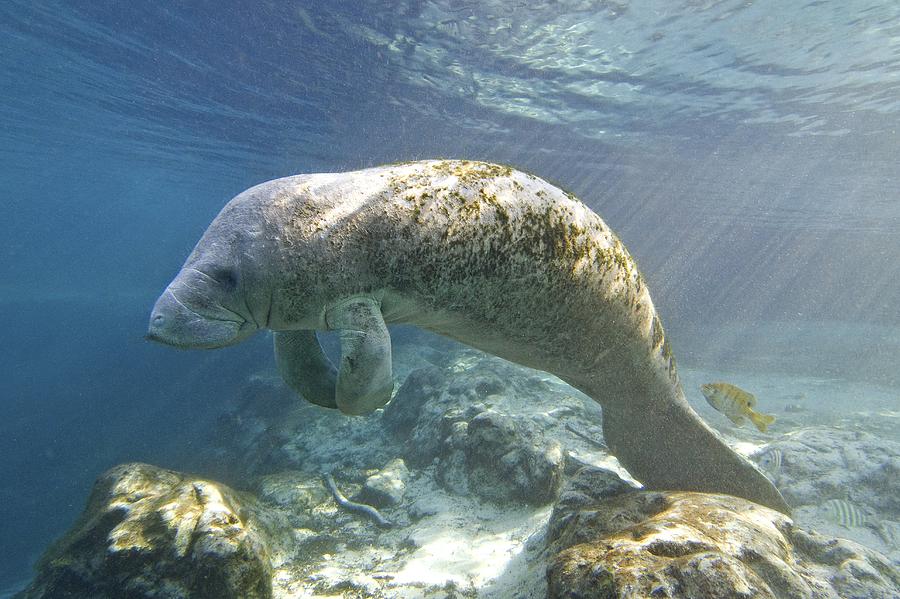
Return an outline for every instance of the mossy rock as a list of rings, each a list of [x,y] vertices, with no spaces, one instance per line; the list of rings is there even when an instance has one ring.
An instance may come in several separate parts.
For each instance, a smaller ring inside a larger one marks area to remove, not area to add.
[[[18,597],[25,599],[75,598],[94,599],[118,598],[265,599],[272,597],[272,573],[267,539],[256,513],[255,501],[223,485],[145,464],[132,463],[117,466],[103,474],[96,482],[85,510],[71,530],[48,550],[38,564],[36,579]]]

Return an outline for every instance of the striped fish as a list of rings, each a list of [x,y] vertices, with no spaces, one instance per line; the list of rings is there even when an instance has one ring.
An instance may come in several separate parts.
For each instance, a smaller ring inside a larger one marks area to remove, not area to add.
[[[780,473],[782,466],[783,454],[781,450],[777,448],[768,448],[761,456],[759,462],[760,466],[769,473],[775,474]]]
[[[847,528],[865,526],[867,523],[867,518],[865,514],[854,505],[843,499],[831,499],[820,505],[826,519],[834,523]]]
[[[757,403],[755,396],[736,386],[723,382],[716,382],[702,385],[700,389],[709,404],[714,408],[727,416],[735,425],[740,426],[748,419],[762,432],[766,432],[768,425],[775,421],[775,416],[757,412],[753,410]]]

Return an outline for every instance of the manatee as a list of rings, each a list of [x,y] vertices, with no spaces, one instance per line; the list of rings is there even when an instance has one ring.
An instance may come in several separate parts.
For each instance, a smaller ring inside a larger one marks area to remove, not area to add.
[[[262,328],[273,330],[275,359],[285,382],[306,400],[349,414],[367,414],[389,402],[393,388],[389,324],[406,323],[423,328],[516,363],[555,375],[602,404],[605,442],[624,467],[647,488],[723,493],[739,496],[786,513],[790,509],[774,485],[748,461],[734,452],[703,422],[686,401],[664,330],[635,262],[603,220],[572,195],[535,176],[506,166],[471,161],[437,160],[390,165],[351,172],[297,175],[262,183],[239,194],[222,209],[156,303],[150,317],[148,339],[181,348],[216,348],[238,343]],[[342,353],[336,368],[319,347],[316,331],[337,331]]]

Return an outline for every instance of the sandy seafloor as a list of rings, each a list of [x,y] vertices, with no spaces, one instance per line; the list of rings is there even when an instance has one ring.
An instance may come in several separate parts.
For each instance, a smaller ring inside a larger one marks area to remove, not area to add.
[[[369,522],[337,509],[331,501],[317,516],[335,521],[330,533],[346,540],[315,551],[316,543],[304,562],[289,558],[275,568],[274,597],[446,597],[537,598],[546,596],[544,534],[552,507],[490,503],[472,494],[460,495],[438,485],[432,467],[410,468],[403,507],[416,512],[414,519],[401,516],[404,526],[380,532]],[[759,463],[780,485],[801,484],[762,461],[767,449],[814,435],[816,439],[861,437],[865,448],[881,444],[900,447],[900,389],[864,382],[776,373],[699,369],[681,365],[678,370],[688,398],[697,411],[739,451]],[[498,367],[503,377],[520,376],[544,385],[547,402],[514,394],[494,398],[497,409],[537,424],[547,438],[557,438],[565,451],[581,461],[619,470],[616,460],[600,448],[570,433],[564,425],[570,422],[597,436],[600,412],[596,403],[547,374],[520,368],[464,347],[440,342],[438,350],[450,352],[444,367],[456,373]],[[820,505],[831,496],[794,506],[794,519],[800,526],[829,535],[851,539],[885,554],[895,564],[900,565],[900,514],[879,512],[870,505],[858,504],[872,526],[850,527],[829,520]],[[699,391],[700,384],[720,380],[730,382],[757,394],[760,410],[778,417],[767,433],[760,433],[748,425],[739,428],[706,404]],[[359,435],[371,430],[372,420],[346,418],[334,412],[304,405],[316,414],[303,432],[305,446],[319,448],[320,455],[350,456],[359,451]],[[401,381],[414,369],[429,365],[436,348],[400,341],[394,345],[396,378]],[[841,486],[842,476],[853,477],[853,463],[840,467],[845,452],[827,474]],[[786,450],[783,456],[785,472],[793,464],[795,475],[808,456]],[[251,374],[247,380],[280,385],[274,369]],[[857,451],[855,458],[864,462],[870,457]],[[900,452],[887,457],[900,464]],[[0,591],[0,598],[9,597],[13,590]],[[298,538],[315,532],[297,530]]]
[[[402,529],[381,534],[398,536],[397,542],[411,549],[397,554],[382,541],[369,547],[324,554],[300,574],[291,566],[275,575],[276,597],[332,597],[337,589],[347,588],[347,596],[365,596],[368,588],[376,597],[459,596],[503,598],[545,596],[544,532],[551,510],[550,506],[536,508],[513,504],[496,505],[473,496],[461,496],[441,488],[428,471],[411,473],[406,499],[427,515]],[[720,432],[736,449],[771,471],[764,458],[767,449],[814,431],[819,436],[863,433],[900,444],[900,390],[863,382],[772,373],[741,371],[730,372],[681,367],[679,371],[689,401],[710,425]],[[547,386],[548,402],[536,402],[529,398],[508,396],[496,408],[540,424],[545,436],[558,438],[563,448],[579,460],[622,471],[613,457],[565,430],[564,423],[577,414],[576,426],[599,435],[598,423],[588,421],[597,408],[596,403],[549,375],[520,368],[523,377],[540,377]],[[879,513],[865,505],[857,505],[876,526],[848,527],[829,520],[819,504],[832,497],[822,497],[820,501],[795,506],[794,519],[799,525],[828,535],[850,539],[886,554],[895,565],[900,563],[900,514]],[[728,381],[753,391],[759,399],[759,409],[778,418],[766,434],[746,425],[736,428],[726,417],[710,408],[699,392],[700,384],[716,380]],[[399,375],[424,364],[423,354],[414,344],[395,346],[396,367]],[[461,347],[453,370],[464,370],[491,358]],[[582,402],[584,411],[557,406],[560,396],[571,402]],[[785,467],[806,458],[789,452],[783,457]],[[356,520],[351,527],[372,528],[370,523]],[[320,594],[309,589],[313,581],[317,589],[333,589]],[[778,481],[780,472],[767,472]],[[832,472],[839,480],[845,473]],[[332,437],[327,442],[341,444]]]
[[[430,476],[413,477],[407,491],[417,503],[427,504],[430,515],[398,533],[409,537],[417,549],[401,557],[379,554],[378,550],[327,554],[317,568],[298,579],[288,570],[275,577],[276,597],[322,597],[335,595],[302,590],[312,580],[345,584],[348,580],[359,584],[347,586],[360,590],[379,580],[391,582],[383,591],[388,597],[450,596],[539,598],[546,596],[545,563],[541,555],[544,531],[552,508],[499,505],[453,494],[436,485]],[[864,382],[773,373],[741,371],[731,372],[683,367],[678,368],[688,399],[697,411],[740,452],[766,467],[763,456],[769,446],[814,429],[820,433],[858,431],[900,444],[900,390]],[[883,553],[900,566],[900,514],[879,514],[858,505],[880,527],[848,527],[829,520],[817,504],[795,506],[794,520],[801,526],[827,535],[850,539]],[[699,391],[700,384],[716,380],[728,381],[753,391],[759,399],[758,409],[778,417],[767,433],[760,433],[748,424],[737,428],[725,417],[708,406]],[[614,457],[568,433],[556,420],[571,414],[550,401],[538,403],[507,398],[507,407],[536,422],[548,423],[543,430],[549,436],[556,436],[565,449],[582,461],[618,470],[626,478]],[[552,391],[548,396],[567,396],[583,403],[587,412],[596,410],[596,403],[551,376],[521,368],[523,376],[539,375]],[[397,370],[409,370],[424,362],[414,346],[396,347]],[[480,353],[462,348],[457,368],[466,368]],[[596,422],[579,422],[589,432],[600,433]],[[795,456],[785,455],[786,465]]]

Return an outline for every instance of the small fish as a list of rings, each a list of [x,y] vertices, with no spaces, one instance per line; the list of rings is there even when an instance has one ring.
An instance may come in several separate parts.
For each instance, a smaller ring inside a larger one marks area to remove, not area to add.
[[[821,507],[827,520],[847,528],[865,526],[868,522],[865,514],[854,505],[843,499],[831,499],[824,502]]]
[[[770,448],[763,453],[760,459],[760,466],[765,470],[773,474],[777,474],[780,473],[782,466],[783,454],[781,450],[777,448]]]
[[[745,422],[745,417],[750,419],[760,432],[766,432],[768,425],[775,421],[775,416],[757,412],[752,409],[757,403],[755,396],[731,384],[722,382],[701,385],[700,389],[710,405],[727,416],[735,425],[740,426]]]

